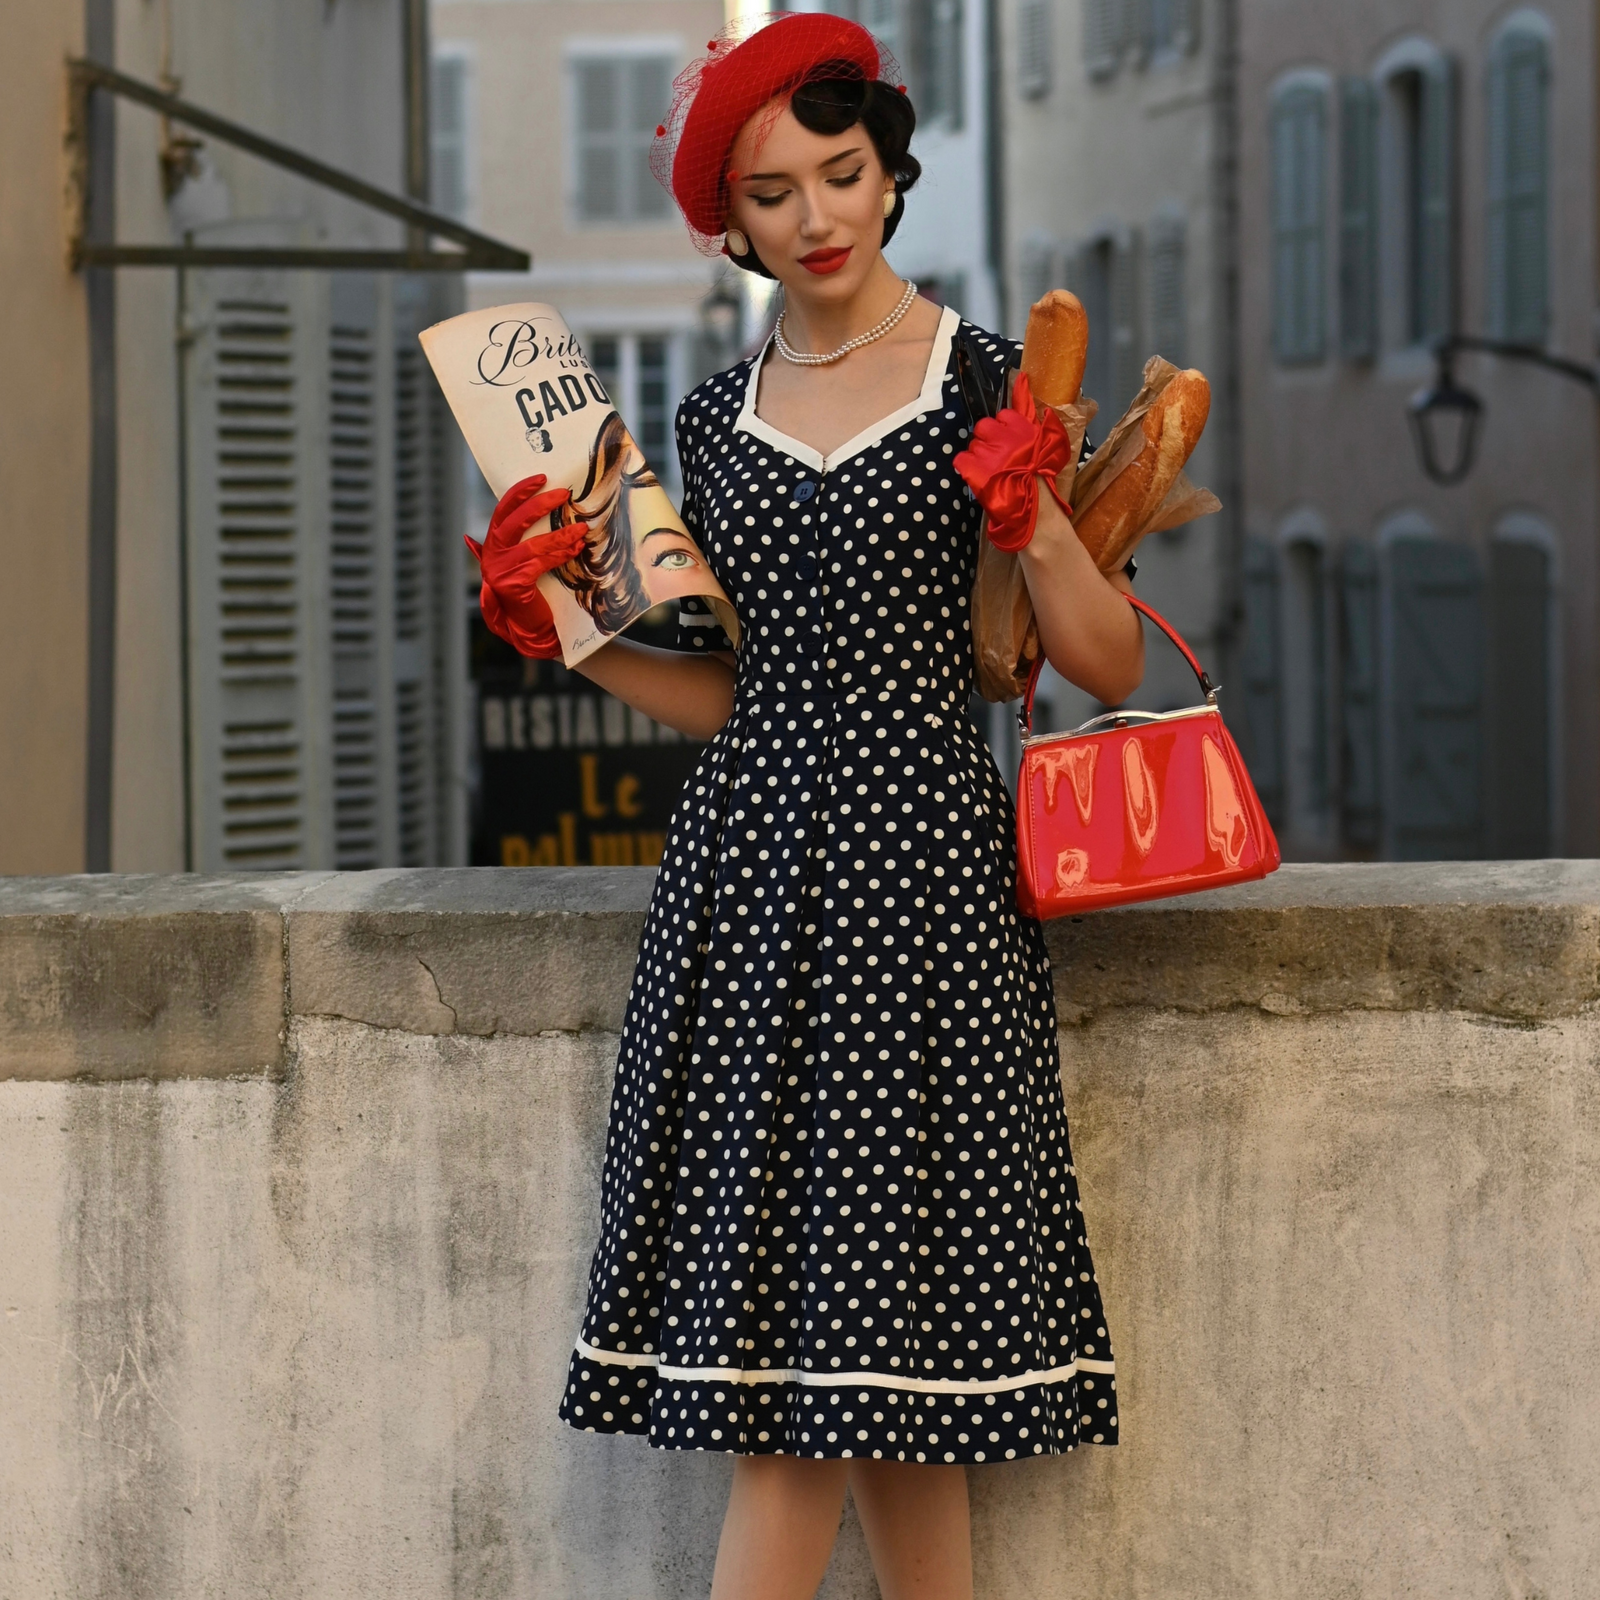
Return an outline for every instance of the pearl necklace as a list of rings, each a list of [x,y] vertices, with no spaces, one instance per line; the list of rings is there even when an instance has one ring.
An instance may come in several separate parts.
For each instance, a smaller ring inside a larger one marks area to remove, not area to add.
[[[786,311],[780,315],[774,331],[774,343],[781,356],[793,364],[804,366],[819,366],[834,363],[853,350],[880,339],[893,329],[908,311],[916,296],[916,284],[907,281],[901,298],[894,310],[877,325],[865,333],[844,343],[835,351],[825,354],[813,354],[797,352],[788,344],[784,334]]]

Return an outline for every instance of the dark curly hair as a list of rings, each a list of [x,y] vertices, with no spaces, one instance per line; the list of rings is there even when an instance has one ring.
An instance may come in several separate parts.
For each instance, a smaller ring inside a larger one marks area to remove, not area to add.
[[[917,182],[922,172],[920,161],[909,151],[917,116],[908,96],[881,80],[866,81],[853,63],[838,61],[821,64],[791,93],[790,108],[802,126],[818,135],[835,136],[859,124],[864,128],[885,171],[894,176],[896,195],[894,209],[884,222],[882,246],[887,248],[905,211],[905,195]],[[753,246],[744,256],[728,254],[735,265],[769,279],[775,276],[760,260]]]
[[[613,411],[604,421],[592,446],[588,476],[575,498],[551,517],[552,527],[573,521],[586,520],[599,539],[586,545],[575,558],[554,570],[558,579],[593,618],[602,633],[616,633],[651,604],[635,559],[628,490],[657,485],[658,479],[646,464],[629,473],[625,465],[631,442],[620,416]]]

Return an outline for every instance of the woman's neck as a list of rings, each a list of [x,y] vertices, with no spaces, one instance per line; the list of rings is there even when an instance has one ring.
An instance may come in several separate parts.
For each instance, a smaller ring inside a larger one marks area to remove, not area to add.
[[[826,353],[869,331],[893,312],[904,293],[904,282],[880,255],[871,271],[855,294],[842,301],[824,300],[806,293],[806,289],[785,285],[784,334],[791,347],[809,353]]]

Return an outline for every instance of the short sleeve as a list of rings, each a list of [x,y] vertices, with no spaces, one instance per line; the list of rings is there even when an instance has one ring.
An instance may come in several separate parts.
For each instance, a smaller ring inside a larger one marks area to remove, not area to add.
[[[700,652],[733,652],[734,647],[703,596],[688,595],[680,598],[677,645],[680,650]],[[680,480],[685,486],[679,513],[686,528],[697,544],[704,550],[703,521],[687,446],[685,409],[680,407],[675,427],[680,463]]]
[[[732,642],[714,616],[706,599],[702,596],[691,595],[680,598],[679,605],[678,648],[685,651],[733,653],[734,649]]]

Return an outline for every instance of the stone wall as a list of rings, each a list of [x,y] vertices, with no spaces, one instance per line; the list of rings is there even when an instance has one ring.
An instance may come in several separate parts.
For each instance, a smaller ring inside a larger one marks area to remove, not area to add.
[[[615,1045],[650,873],[584,869],[193,879],[45,879],[0,881],[0,1597],[96,1600],[503,1597],[663,1600],[706,1593],[728,1462],[569,1433],[554,1416],[597,1221],[597,1178]],[[1090,1230],[1118,1356],[1122,1446],[973,1472],[979,1595],[987,1597],[1518,1597],[1580,1595],[1600,1565],[1600,1094],[1600,864],[1289,868],[1256,887],[1052,925],[1066,1089]],[[852,1520],[824,1592],[838,1600],[875,1593]]]

